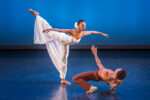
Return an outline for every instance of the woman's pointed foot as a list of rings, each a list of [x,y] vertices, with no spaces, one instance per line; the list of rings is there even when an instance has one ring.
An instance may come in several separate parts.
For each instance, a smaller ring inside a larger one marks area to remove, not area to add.
[[[72,84],[64,79],[62,79],[61,82],[61,84],[67,84],[69,85]]]
[[[38,16],[39,14],[39,13],[31,9],[28,10],[35,16]]]

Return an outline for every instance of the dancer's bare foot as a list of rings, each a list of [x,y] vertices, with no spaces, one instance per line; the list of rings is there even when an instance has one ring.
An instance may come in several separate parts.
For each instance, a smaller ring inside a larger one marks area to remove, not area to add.
[[[62,79],[61,82],[61,84],[67,84],[69,85],[72,84],[64,79]]]
[[[39,14],[39,13],[31,9],[28,10],[35,16],[38,16]]]

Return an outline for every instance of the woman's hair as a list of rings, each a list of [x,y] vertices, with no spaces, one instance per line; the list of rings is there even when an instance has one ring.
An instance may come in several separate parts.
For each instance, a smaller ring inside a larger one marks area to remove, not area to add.
[[[81,22],[86,22],[83,20],[78,20],[77,23],[78,26]]]
[[[126,76],[126,71],[122,69],[121,70],[117,72],[117,74],[116,78],[120,80],[123,80]]]
[[[77,20],[79,21],[75,22],[75,28],[78,28],[78,25],[82,22],[86,22],[83,20]]]

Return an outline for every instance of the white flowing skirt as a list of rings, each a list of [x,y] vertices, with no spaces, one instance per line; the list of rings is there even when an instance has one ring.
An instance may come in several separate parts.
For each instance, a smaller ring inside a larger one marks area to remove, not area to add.
[[[50,28],[52,28],[48,23],[48,22],[41,17],[40,16],[36,16],[36,18],[34,30],[34,43],[37,44],[46,44],[47,49],[51,59],[54,65],[59,72],[60,73],[60,77],[61,79],[65,79],[67,70],[67,61],[69,53],[69,45],[75,43],[80,42],[78,41],[74,38],[72,36],[66,35],[67,34],[61,32],[51,31],[47,33],[43,33],[43,30]]]

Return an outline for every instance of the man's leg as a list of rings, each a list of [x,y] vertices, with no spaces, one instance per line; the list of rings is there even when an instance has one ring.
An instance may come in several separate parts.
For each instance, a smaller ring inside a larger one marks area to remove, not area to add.
[[[91,93],[96,90],[97,90],[97,87],[95,87],[88,83],[87,81],[93,80],[94,81],[99,81],[97,77],[97,75],[98,71],[91,71],[89,72],[85,72],[77,75],[72,78],[73,82],[77,84],[87,91],[87,93]]]

